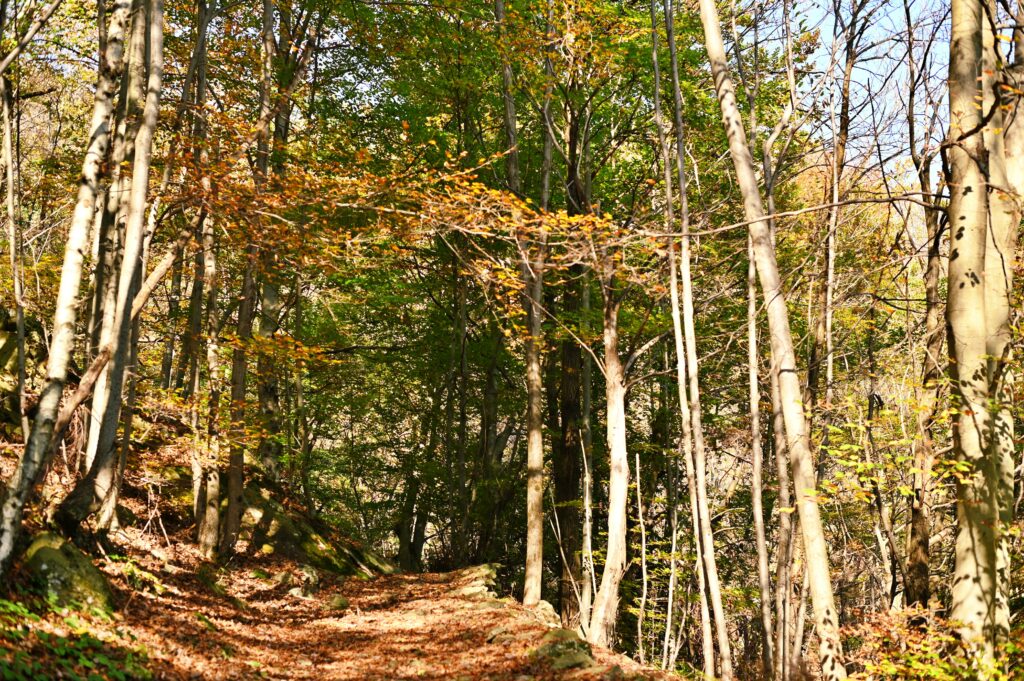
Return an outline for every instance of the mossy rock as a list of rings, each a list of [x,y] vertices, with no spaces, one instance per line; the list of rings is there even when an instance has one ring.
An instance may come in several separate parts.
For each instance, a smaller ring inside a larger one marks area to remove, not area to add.
[[[333,574],[368,577],[395,572],[395,567],[372,551],[361,547],[331,542],[315,529],[309,520],[296,513],[291,512],[273,498],[269,491],[254,485],[247,488],[244,492],[245,511],[243,517],[241,537],[265,553],[279,555]]]
[[[580,638],[576,632],[571,630],[558,628],[548,631],[542,639],[542,645],[532,652],[531,657],[536,661],[544,664],[554,670],[560,670],[589,667],[595,665],[590,644]]]
[[[25,568],[33,583],[47,599],[61,606],[89,609],[110,613],[114,608],[114,598],[106,578],[84,553],[57,535],[50,533],[41,533],[35,537],[25,555]]]

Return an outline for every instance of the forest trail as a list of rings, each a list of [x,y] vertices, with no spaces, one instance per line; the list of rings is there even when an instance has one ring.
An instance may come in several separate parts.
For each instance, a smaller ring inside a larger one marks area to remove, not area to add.
[[[35,666],[16,678],[55,678],[69,654],[53,642],[74,639],[87,630],[96,648],[85,657],[124,660],[134,656],[138,663],[120,678],[181,679],[254,679],[372,681],[378,680],[517,681],[565,679],[668,679],[668,674],[643,667],[622,655],[597,647],[581,658],[576,651],[585,644],[559,628],[555,613],[526,609],[512,598],[497,598],[490,589],[494,572],[490,566],[478,566],[448,573],[378,575],[372,578],[338,577],[280,557],[256,552],[218,568],[200,561],[188,545],[155,545],[151,534],[148,549],[138,550],[145,538],[136,535],[135,549],[128,556],[97,561],[119,595],[120,606],[112,620],[82,614],[53,611],[31,626],[30,635],[0,642],[21,650]],[[556,649],[538,657],[537,650],[554,640]],[[88,673],[79,660],[71,660],[78,674]]]
[[[239,567],[217,579],[214,589],[204,572],[183,571],[167,582],[167,592],[125,605],[122,622],[149,648],[157,678],[241,678],[361,680],[395,679],[478,680],[668,678],[607,649],[593,648],[593,665],[562,670],[552,669],[552,660],[533,655],[555,623],[509,599],[498,599],[486,591],[486,571],[478,567],[450,573],[385,575],[370,579],[324,579],[320,589],[307,598],[293,594],[302,575],[295,565],[264,559],[262,568]],[[283,574],[296,575],[288,582]]]

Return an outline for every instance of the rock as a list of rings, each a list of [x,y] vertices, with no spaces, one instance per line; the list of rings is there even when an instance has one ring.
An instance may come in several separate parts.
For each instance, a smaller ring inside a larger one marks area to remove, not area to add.
[[[595,663],[592,657],[583,651],[575,650],[571,650],[551,659],[550,666],[553,670],[561,670],[579,668],[587,668],[591,666]]]
[[[311,595],[319,590],[320,586],[320,576],[316,569],[308,565],[302,565],[299,570],[302,574],[302,591],[305,596]]]
[[[376,574],[393,574],[397,569],[374,552],[354,544],[331,542],[315,529],[311,521],[297,513],[289,510],[275,500],[269,490],[253,485],[244,490],[245,511],[243,517],[241,537],[264,553],[279,555],[320,570],[342,575],[355,575],[363,577],[370,577]]]
[[[459,574],[460,578],[467,580],[474,584],[482,584],[488,586],[495,586],[497,577],[497,571],[500,565],[496,563],[491,564],[483,564],[469,567],[462,570]]]
[[[152,484],[160,505],[161,513],[165,522],[169,518],[193,518],[193,501],[192,474],[189,466],[175,465],[165,465],[155,466],[151,464],[143,466],[143,474],[148,484]]]
[[[474,584],[469,586],[461,587],[455,591],[455,595],[476,599],[479,598],[485,598],[493,596],[487,586]]]
[[[550,626],[558,627],[561,623],[561,619],[551,603],[541,600],[532,608],[534,613],[541,621]]]
[[[508,639],[509,630],[506,626],[498,625],[490,630],[487,635],[486,641],[489,643],[496,642],[500,643]]]
[[[350,600],[341,594],[337,594],[330,599],[330,609],[342,611],[347,610],[350,606]]]
[[[62,606],[96,609],[110,614],[114,608],[114,599],[106,578],[84,553],[62,538],[52,533],[41,533],[35,537],[25,555],[25,568],[34,583],[47,598]]]
[[[292,588],[288,591],[288,595],[298,598],[306,599],[308,600],[310,598],[305,592],[302,586],[297,586]]]
[[[566,679],[586,679],[590,681],[597,679],[601,681],[623,681],[627,678],[622,668],[618,665],[613,664],[595,668],[581,668],[567,674]],[[629,677],[632,678],[641,678],[639,677]]]
[[[284,569],[273,576],[273,580],[280,586],[287,586],[291,584],[292,578],[292,574]]]
[[[547,632],[542,639],[542,645],[530,654],[534,660],[545,664],[553,670],[563,670],[577,668],[587,668],[595,664],[589,643],[581,639],[575,631],[558,628]]]

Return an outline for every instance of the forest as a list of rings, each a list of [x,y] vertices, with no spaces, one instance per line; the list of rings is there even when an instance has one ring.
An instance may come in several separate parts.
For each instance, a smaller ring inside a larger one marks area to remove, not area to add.
[[[1024,206],[1024,40],[1023,0],[0,0],[0,679],[438,679],[1005,680],[1024,677],[1024,449],[1015,427],[1024,399],[1016,389],[1024,320],[1019,238]]]

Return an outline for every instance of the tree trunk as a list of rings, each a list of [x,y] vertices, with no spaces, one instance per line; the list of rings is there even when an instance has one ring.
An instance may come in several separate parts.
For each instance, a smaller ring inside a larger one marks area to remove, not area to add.
[[[254,273],[257,253],[255,248],[250,246],[244,274],[236,330],[238,343],[232,352],[230,417],[231,421],[231,439],[227,475],[227,504],[222,532],[220,550],[223,556],[233,553],[240,529],[244,503],[244,459],[246,436],[246,396],[248,363],[246,343],[252,338],[252,324],[255,293]]]
[[[145,14],[145,24],[148,32],[149,58],[144,110],[133,144],[133,165],[129,195],[127,201],[124,246],[117,286],[117,300],[112,331],[107,390],[109,394],[99,427],[99,435],[95,458],[87,476],[80,481],[60,506],[57,516],[59,523],[67,533],[74,533],[86,517],[98,509],[116,481],[117,457],[116,439],[121,409],[121,400],[126,366],[129,358],[135,284],[141,268],[143,244],[145,240],[146,210],[152,148],[159,112],[163,70],[163,0],[149,0]],[[133,49],[133,59],[138,54]],[[143,15],[136,15],[137,22]]]
[[[194,468],[194,475],[198,473],[198,479],[193,481],[194,488],[203,490],[195,499],[197,539],[202,556],[207,560],[212,560],[216,557],[219,535],[219,509],[220,505],[218,468],[220,455],[219,413],[221,385],[219,349],[218,308],[217,300],[219,293],[214,222],[213,217],[208,215],[203,225],[204,279],[207,292],[206,316],[207,344],[206,354],[208,389],[209,393],[205,436],[193,454],[197,462]]]
[[[591,425],[592,379],[592,357],[588,351],[583,357],[582,378],[581,439],[583,457],[581,563],[580,628],[585,637],[589,628],[593,597],[596,591],[596,579],[593,558],[592,536],[593,532],[593,449]],[[583,331],[585,332],[590,309],[590,288],[589,279],[585,279],[582,286]]]
[[[763,446],[761,441],[760,394],[758,373],[759,357],[757,342],[757,317],[756,284],[757,276],[752,245],[748,238],[748,307],[747,311],[749,400],[751,431],[751,443],[750,448],[752,464],[751,498],[757,556],[763,642],[764,678],[774,669],[774,630],[772,616],[772,598],[767,544],[765,534],[764,513],[762,497],[763,487],[762,473],[763,465]]]
[[[607,444],[609,451],[609,481],[607,530],[608,536],[602,579],[593,604],[588,640],[597,645],[610,645],[613,641],[619,601],[619,586],[625,573],[627,548],[626,534],[627,526],[626,510],[628,497],[629,467],[626,434],[626,415],[625,400],[627,391],[624,368],[619,355],[618,316],[621,304],[614,289],[613,256],[607,255],[603,285],[604,292],[603,319],[604,369],[606,384]]]
[[[561,446],[556,450],[559,456],[553,463],[553,475],[556,514],[562,555],[559,594],[560,612],[564,629],[575,629],[579,624],[579,595],[581,567],[579,553],[580,515],[579,511],[582,453],[580,430],[580,384],[582,365],[582,350],[577,340],[571,337],[561,340],[560,410]],[[580,267],[575,266],[569,269],[571,281],[567,282],[563,296],[563,308],[569,320],[578,319],[580,308],[580,290],[584,274]]]
[[[168,335],[165,341],[160,370],[160,388],[167,391],[175,384],[174,361],[176,354],[176,344],[178,339],[177,326],[177,320],[180,307],[180,301],[182,285],[183,265],[182,261],[176,261],[173,267],[171,278],[171,288],[168,300]]]
[[[1004,524],[1012,518],[1012,463],[1007,463],[1012,449],[1013,423],[1007,407],[1005,365],[1009,355],[1008,314],[1011,267],[1004,260],[1012,256],[1020,215],[1015,199],[1006,190],[1009,182],[1002,136],[1002,99],[995,69],[1002,67],[987,14],[994,11],[994,2],[986,9],[979,0],[953,0],[950,52],[950,140],[956,142],[949,148],[951,251],[948,275],[947,318],[953,387],[957,403],[954,444],[956,458],[967,466],[967,474],[957,481],[958,517],[951,617],[961,623],[963,636],[976,648],[983,675],[991,673],[995,647],[1009,632],[1008,577]],[[982,107],[977,106],[980,79]]]
[[[921,394],[918,400],[917,426],[920,437],[914,440],[913,451],[914,460],[913,493],[910,504],[911,513],[906,573],[905,600],[908,605],[927,608],[930,598],[929,572],[931,523],[930,518],[930,485],[935,446],[934,423],[941,385],[941,358],[943,339],[939,287],[942,267],[940,213],[931,185],[931,155],[921,156],[916,133],[916,87],[918,76],[914,50],[914,30],[910,15],[909,0],[904,1],[908,30],[908,73],[911,86],[908,93],[907,120],[911,157],[915,167],[925,207],[924,212],[928,243],[924,270],[925,312],[924,350]]]
[[[35,421],[17,468],[9,482],[0,512],[0,577],[5,575],[13,557],[25,503],[49,457],[51,437],[58,414],[74,341],[83,260],[107,154],[110,134],[109,123],[114,93],[123,68],[124,35],[130,12],[130,1],[115,0],[107,33],[106,48],[102,53],[92,117],[77,199],[67,238],[47,363],[47,380],[39,399]]]
[[[699,0],[705,40],[737,180],[743,197],[746,217],[749,221],[756,266],[766,304],[773,357],[777,358],[782,409],[790,450],[800,523],[803,537],[818,636],[820,641],[819,657],[824,677],[830,681],[845,679],[838,619],[830,578],[827,546],[815,492],[816,484],[791,331],[774,248],[759,191],[752,157],[750,153],[725,55],[715,0]]]
[[[280,428],[280,414],[279,393],[274,356],[262,351],[257,358],[258,385],[257,390],[262,430],[258,447],[258,457],[265,473],[272,481],[278,481],[280,474],[281,445],[278,439]],[[274,32],[274,0],[263,0],[262,35],[263,47],[260,109],[265,125],[260,132],[257,149],[257,191],[264,191],[270,175],[271,119],[263,117],[270,112],[277,51],[277,45]],[[263,339],[269,339],[277,333],[283,308],[276,276],[276,256],[272,249],[264,249],[261,255],[263,275],[260,290],[259,314],[256,334]],[[288,134],[282,129],[281,134]]]
[[[640,547],[641,557],[641,595],[638,609],[637,624],[637,647],[638,659],[641,664],[646,664],[644,637],[644,623],[646,612],[649,581],[648,577],[646,524],[644,518],[641,484],[640,452],[635,452],[636,484],[637,517],[640,530],[641,543]]]
[[[678,67],[676,63],[672,78],[676,117],[677,171],[679,188],[681,224],[682,229],[680,271],[682,286],[682,327],[689,398],[689,414],[693,447],[696,499],[705,575],[718,638],[721,676],[725,681],[732,680],[732,659],[715,555],[706,484],[706,452],[702,424],[692,287],[688,205],[686,194],[685,151],[685,130],[682,124],[682,99],[678,79]],[[670,156],[665,142],[658,95],[660,76],[657,55],[656,10],[652,0],[651,9],[653,56],[656,88],[655,101],[656,118],[662,143],[665,168],[666,193],[668,206],[666,218],[672,224]],[[677,293],[672,303],[677,306],[680,301]],[[674,251],[674,243],[668,247]]]
[[[778,484],[778,503],[779,513],[778,544],[776,552],[776,587],[775,606],[776,610],[775,677],[778,681],[786,681],[790,678],[789,635],[792,622],[791,613],[793,516],[789,469],[778,377],[778,368],[773,357],[770,369],[770,381],[772,412],[772,449],[775,459]]]
[[[22,276],[20,270],[20,245],[19,232],[21,228],[21,211],[19,198],[20,174],[20,161],[15,152],[13,118],[14,94],[11,90],[11,83],[6,77],[0,76],[0,98],[3,108],[3,162],[6,170],[5,175],[6,203],[8,230],[9,263],[13,287],[13,294],[15,310],[17,357],[16,361],[17,381],[15,401],[16,410],[21,428],[21,438],[27,440],[29,433],[29,420],[25,410],[26,367],[25,348],[25,321]]]
[[[112,399],[117,403],[119,387],[111,383],[111,372],[118,360],[116,344],[120,340],[116,322],[119,276],[124,267],[125,230],[131,182],[126,166],[134,162],[135,137],[141,124],[141,106],[145,97],[147,24],[147,10],[144,0],[133,0],[130,38],[126,60],[126,76],[122,80],[119,104],[114,116],[115,122],[110,164],[110,183],[99,202],[96,219],[99,250],[95,271],[89,357],[93,357],[99,348],[114,342],[112,360],[99,376],[92,398],[83,474],[89,474],[100,446],[102,424]],[[113,442],[108,433],[106,442]]]
[[[682,447],[687,473],[695,547],[697,580],[700,600],[702,644],[705,676],[714,677],[715,664],[712,628],[708,599],[707,576],[704,541],[702,535],[701,506],[697,490],[693,446],[693,423],[690,402],[687,398],[687,356],[684,325],[680,315],[679,280],[674,243],[669,242],[669,274],[679,398],[682,421]],[[669,50],[673,91],[677,180],[679,187],[680,208],[685,232],[689,222],[685,160],[685,129],[682,116],[683,104],[679,77],[678,56],[675,38],[673,10],[670,2],[666,0],[663,5],[666,23],[666,36]],[[663,138],[662,149],[666,187],[671,187],[670,156],[667,145]],[[668,222],[674,224],[671,191],[666,191],[666,215]],[[656,77],[658,81],[657,38],[654,33],[654,62]],[[656,87],[655,106],[659,105],[660,84]],[[652,5],[652,25],[656,21]]]
[[[523,605],[535,606],[541,598],[543,559],[543,384],[541,364],[542,313],[544,252],[544,238],[542,233],[535,236],[523,233],[518,240],[524,289],[523,303],[527,317],[527,334],[524,340],[526,361],[527,409],[527,523],[526,558]],[[506,160],[506,178],[509,190],[515,194],[521,194],[518,158],[518,134],[511,68],[508,59],[502,58],[502,91],[504,126],[507,147]],[[505,40],[505,17],[504,0],[494,0],[494,10],[500,41]]]
[[[127,388],[122,413],[122,429],[121,442],[117,458],[114,482],[108,490],[97,513],[96,526],[100,532],[108,533],[118,527],[117,506],[131,444],[134,410],[136,402],[137,371],[139,356],[138,349],[141,320],[137,315],[132,314],[129,357],[126,373],[125,383]],[[140,264],[132,288],[133,299],[137,296],[142,282],[142,278],[147,266],[153,233],[150,228],[146,230]]]
[[[203,250],[199,249],[194,258],[192,281],[189,299],[188,318],[187,328],[184,338],[178,367],[176,389],[180,392],[182,397],[187,399],[192,396],[195,379],[198,369],[198,360],[200,339],[202,332],[202,305],[204,297],[204,289],[203,274],[205,267],[203,260]],[[196,239],[201,241],[201,235],[196,233]]]

